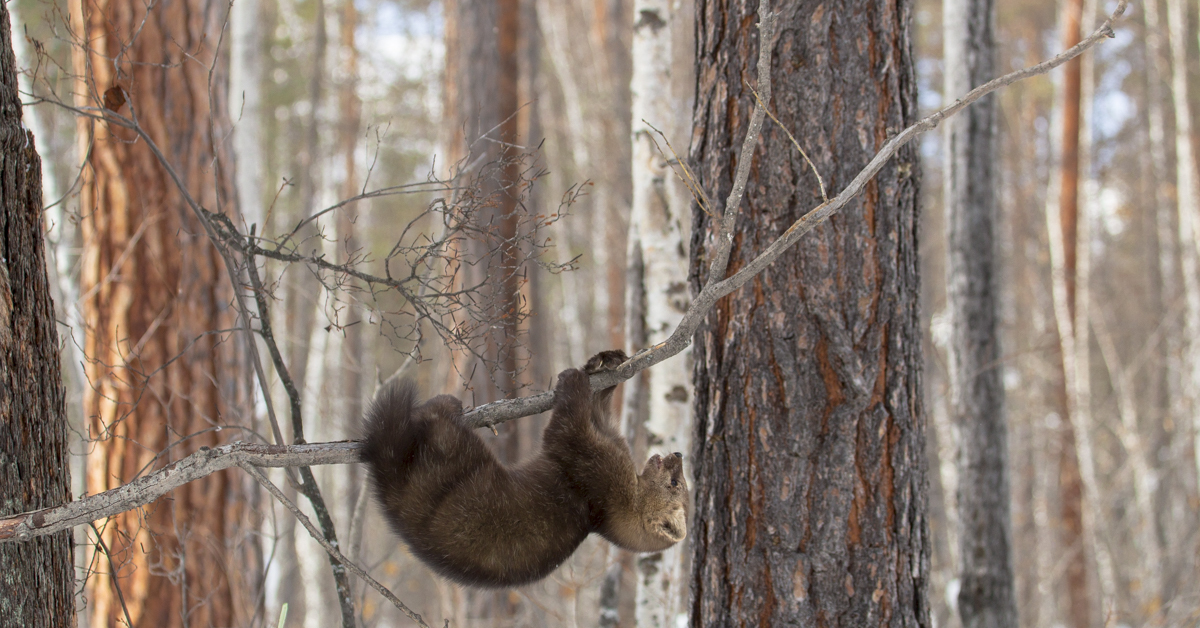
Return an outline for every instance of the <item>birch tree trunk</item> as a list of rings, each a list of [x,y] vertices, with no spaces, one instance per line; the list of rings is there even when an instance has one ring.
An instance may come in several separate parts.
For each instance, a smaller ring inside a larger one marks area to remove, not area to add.
[[[0,517],[60,505],[71,501],[67,418],[64,402],[65,389],[60,368],[58,336],[47,269],[43,221],[42,172],[32,133],[23,126],[8,4],[0,5],[0,462]],[[72,533],[67,530],[51,536],[18,543],[0,544],[0,577],[2,581],[0,624],[7,626],[73,627],[76,622]]]
[[[238,206],[247,225],[258,224],[257,233],[262,233],[264,228],[264,198],[263,171],[265,138],[262,131],[263,31],[262,0],[242,0],[232,3],[230,21],[230,84],[228,108],[234,125],[233,142],[236,167],[234,175]]]
[[[81,174],[80,207],[84,248],[81,283],[88,363],[84,407],[94,448],[89,451],[88,489],[92,494],[114,487],[204,447],[248,437],[238,428],[252,424],[242,335],[224,336],[211,333],[240,325],[228,305],[232,294],[222,260],[145,141],[135,141],[129,130],[80,118],[80,153],[88,157]],[[71,3],[72,22],[86,47],[76,47],[77,106],[98,108],[105,101],[129,114],[131,105],[141,126],[168,158],[193,196],[205,207],[237,218],[231,173],[216,141],[227,133],[227,59],[212,54],[227,18],[225,5],[189,1],[151,5],[123,0],[78,0]],[[115,516],[98,525],[104,545],[93,564],[100,565],[87,582],[93,627],[125,623],[125,608],[134,626],[248,625],[258,613],[261,566],[256,520],[247,505],[250,478],[231,470],[186,485],[152,506]],[[110,99],[121,92],[129,105]]]
[[[1186,306],[1184,338],[1187,338],[1182,391],[1188,412],[1192,417],[1191,429],[1194,442],[1194,459],[1200,480],[1200,411],[1200,344],[1200,279],[1197,268],[1200,231],[1196,225],[1197,213],[1200,209],[1200,182],[1197,178],[1196,163],[1192,142],[1192,123],[1189,96],[1188,47],[1193,41],[1189,35],[1187,6],[1183,0],[1167,0],[1168,17],[1172,58],[1172,88],[1175,112],[1175,135],[1179,247],[1182,270],[1182,285]]]
[[[998,333],[999,262],[996,252],[996,100],[991,95],[974,104],[968,111],[948,121],[944,135],[946,147],[945,200],[947,219],[947,304],[952,332],[948,348],[951,406],[961,433],[957,499],[960,528],[961,587],[957,600],[964,628],[1016,628],[1018,621],[1013,577],[1008,440]],[[945,94],[961,94],[995,77],[994,10],[992,0],[952,0],[944,4]]]
[[[1185,291],[1180,270],[1182,236],[1177,230],[1177,207],[1169,190],[1178,183],[1168,161],[1165,111],[1173,78],[1170,68],[1170,50],[1158,0],[1148,0],[1144,5],[1147,74],[1146,104],[1149,165],[1146,179],[1154,206],[1158,312],[1169,312]],[[1186,330],[1192,311],[1186,311],[1183,326],[1173,320],[1165,326],[1163,348],[1159,353],[1161,362],[1157,369],[1157,393],[1150,406],[1159,409],[1151,419],[1155,436],[1143,439],[1141,457],[1149,464],[1148,473],[1141,481],[1150,485],[1142,489],[1152,500],[1148,517],[1141,523],[1159,544],[1158,530],[1161,524],[1163,548],[1184,546],[1188,525],[1171,516],[1169,508],[1159,512],[1155,506],[1162,502],[1188,501],[1188,482],[1178,482],[1179,474],[1168,469],[1160,483],[1155,476],[1162,460],[1172,460],[1192,444],[1186,442],[1186,431],[1178,428],[1187,424],[1188,406],[1182,390],[1185,373]],[[1142,599],[1146,612],[1152,615],[1160,611],[1164,602],[1172,596],[1180,573],[1191,570],[1193,560],[1168,559],[1164,569],[1161,550],[1157,547],[1143,553],[1144,593]],[[1194,571],[1183,577],[1188,581],[1193,581]],[[1184,297],[1185,307],[1193,304]],[[1176,429],[1163,429],[1172,424]]]
[[[692,626],[930,626],[928,605],[929,535],[926,519],[925,418],[922,405],[917,228],[918,163],[916,149],[909,145],[885,166],[860,197],[710,312],[695,336],[694,514],[689,536],[692,551],[691,616]],[[910,3],[821,3],[814,0],[773,3],[779,15],[772,76],[775,113],[808,152],[831,193],[842,188],[894,130],[912,123],[916,110]],[[753,6],[716,0],[697,3],[697,94],[692,151],[698,177],[712,199],[724,199],[731,188],[736,156],[756,97],[750,92],[759,42]],[[765,126],[733,232],[730,268],[737,269],[821,200],[814,174],[778,126]],[[693,291],[703,284],[717,221],[695,208],[692,244]]]
[[[690,302],[687,284],[688,263],[685,235],[690,230],[689,199],[667,161],[672,158],[662,138],[656,137],[651,125],[665,131],[677,143],[684,135],[676,123],[687,99],[679,94],[679,84],[692,85],[690,67],[677,63],[676,42],[683,23],[691,26],[686,3],[675,0],[638,0],[634,5],[632,107],[633,201],[629,229],[629,259],[640,262],[632,266],[628,281],[639,283],[643,307],[627,303],[627,310],[642,310],[640,320],[629,319],[641,329],[628,337],[644,336],[645,346],[629,346],[631,353],[665,341],[680,321]],[[691,408],[690,349],[647,372],[648,413],[641,417],[649,449],[665,453],[690,450]],[[650,628],[674,627],[676,616],[685,615],[685,544],[679,544],[665,551],[637,557],[636,626]]]

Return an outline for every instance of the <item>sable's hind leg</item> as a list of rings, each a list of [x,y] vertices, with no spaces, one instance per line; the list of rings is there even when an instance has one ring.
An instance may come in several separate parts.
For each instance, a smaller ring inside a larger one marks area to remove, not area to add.
[[[617,422],[613,420],[611,399],[615,390],[615,386],[595,392],[592,396],[592,420],[597,429],[605,433],[617,434]],[[586,374],[593,374],[613,370],[628,359],[625,353],[620,349],[601,352],[589,359],[583,369]]]

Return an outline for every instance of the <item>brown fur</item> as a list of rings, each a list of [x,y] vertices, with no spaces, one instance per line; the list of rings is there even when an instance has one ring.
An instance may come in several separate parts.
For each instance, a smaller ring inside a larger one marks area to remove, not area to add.
[[[584,371],[569,369],[559,375],[552,417],[544,432],[543,447],[533,458],[510,468],[500,463],[477,435],[462,423],[462,407],[458,399],[443,395],[418,405],[413,382],[393,382],[379,392],[365,418],[363,456],[386,518],[416,556],[442,575],[465,584],[495,587],[519,585],[541,579],[568,558],[589,533],[596,532],[621,547],[635,551],[661,551],[682,539],[686,533],[687,489],[682,472],[682,454],[651,457],[640,475],[636,472],[627,443],[619,434],[611,412],[612,388],[592,394],[586,374],[613,368],[626,360],[622,351],[609,351],[591,358]]]

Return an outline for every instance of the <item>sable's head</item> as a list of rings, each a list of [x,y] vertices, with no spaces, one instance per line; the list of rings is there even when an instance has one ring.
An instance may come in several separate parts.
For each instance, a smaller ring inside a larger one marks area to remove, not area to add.
[[[656,454],[648,460],[639,479],[642,525],[649,548],[639,551],[660,551],[682,540],[686,536],[689,504],[688,489],[683,471],[683,455],[677,452],[664,458]]]

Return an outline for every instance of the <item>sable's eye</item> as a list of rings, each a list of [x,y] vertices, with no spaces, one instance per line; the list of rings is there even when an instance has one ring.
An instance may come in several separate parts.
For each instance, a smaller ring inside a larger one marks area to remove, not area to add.
[[[671,482],[671,486],[673,487],[677,487],[678,485],[678,480],[674,479],[672,479]]]

